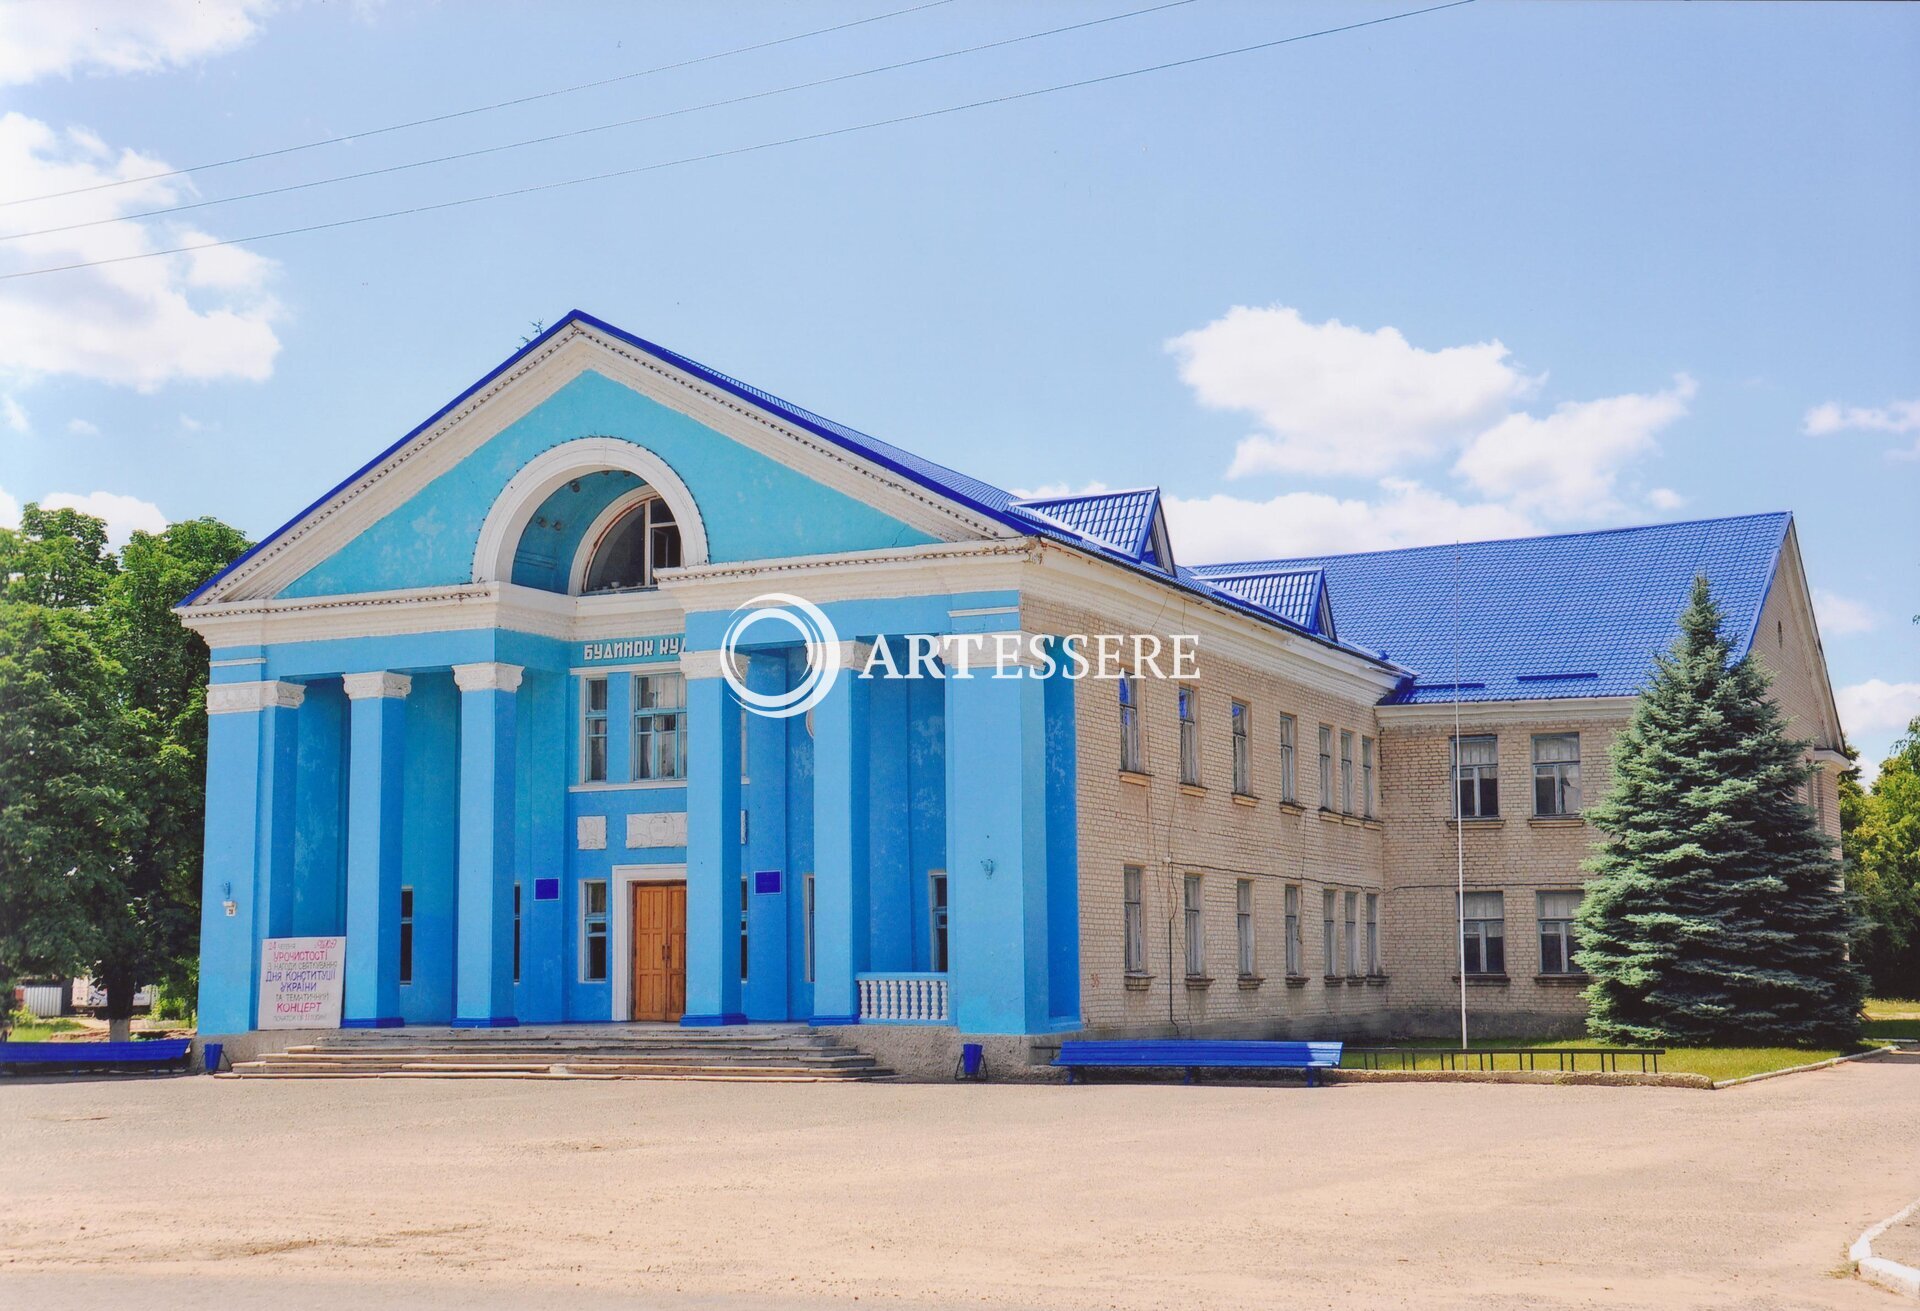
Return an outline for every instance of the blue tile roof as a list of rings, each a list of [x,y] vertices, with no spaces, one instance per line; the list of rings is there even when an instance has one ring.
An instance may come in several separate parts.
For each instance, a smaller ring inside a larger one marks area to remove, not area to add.
[[[1417,704],[1449,701],[1457,680],[1462,701],[1516,700],[1637,694],[1651,671],[1653,655],[1671,646],[1694,576],[1704,573],[1712,584],[1738,657],[1749,649],[1791,520],[1785,512],[1602,531],[1311,558],[1203,566],[1194,572],[1215,582],[1237,575],[1321,569],[1337,601],[1341,639],[1382,653],[1394,663],[1417,671],[1417,678],[1389,700]]]
[[[1058,497],[1031,498],[1014,502],[1015,509],[1047,523],[1093,539],[1139,561],[1145,554],[1160,496],[1158,487]]]
[[[1203,566],[1194,571],[1215,587],[1262,607],[1311,632],[1330,637],[1335,635],[1327,592],[1325,572],[1317,568],[1218,574]]]

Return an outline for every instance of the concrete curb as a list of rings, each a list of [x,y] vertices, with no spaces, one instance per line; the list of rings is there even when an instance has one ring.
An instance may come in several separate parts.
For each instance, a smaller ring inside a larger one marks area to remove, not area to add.
[[[1872,1249],[1872,1242],[1892,1226],[1902,1223],[1920,1209],[1920,1201],[1916,1201],[1894,1215],[1869,1228],[1849,1248],[1849,1257],[1855,1264],[1858,1275],[1863,1279],[1909,1298],[1920,1300],[1920,1271],[1895,1261],[1875,1256]]]
[[[1870,1050],[1797,1066],[1763,1072],[1735,1079],[1715,1082],[1710,1087],[1720,1090],[1784,1076],[1829,1068],[1844,1063],[1880,1056],[1900,1049],[1896,1047],[1882,1046]]]
[[[1682,1072],[1515,1070],[1383,1070],[1341,1069],[1321,1072],[1320,1078],[1327,1083],[1449,1083],[1664,1087],[1709,1090],[1716,1086],[1706,1076]]]

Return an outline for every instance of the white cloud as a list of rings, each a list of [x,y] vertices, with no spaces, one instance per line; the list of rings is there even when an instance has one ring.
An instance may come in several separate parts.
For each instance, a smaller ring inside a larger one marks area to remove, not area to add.
[[[273,327],[281,311],[268,289],[276,264],[237,246],[219,252],[159,257],[0,283],[0,373],[22,376],[65,374],[151,390],[168,381],[236,378],[257,381],[269,378],[280,344]],[[19,113],[0,115],[0,174],[12,194],[39,195],[165,169],[164,162],[129,151],[114,152],[98,139],[78,130],[63,134]],[[145,252],[204,238],[204,234],[152,222],[123,221],[71,232],[21,238],[0,244],[0,272],[55,266]],[[34,230],[163,204],[190,192],[181,179],[165,179],[8,210],[9,230]]]
[[[1481,492],[1505,500],[1516,508],[1564,520],[1596,520],[1618,513],[1621,507],[1613,492],[1618,473],[1627,462],[1653,449],[1655,434],[1685,414],[1696,387],[1693,380],[1681,374],[1669,390],[1651,394],[1629,394],[1588,401],[1562,403],[1544,418],[1522,413],[1511,414],[1475,438],[1459,458],[1454,469]]]
[[[1853,635],[1872,631],[1878,624],[1878,614],[1868,605],[1831,592],[1815,589],[1813,596],[1814,607],[1822,633],[1827,636]]]
[[[76,418],[69,420],[66,429],[70,435],[85,437],[99,436],[100,430],[94,423],[82,418]]]
[[[207,426],[201,421],[186,413],[182,413],[179,417],[179,422],[182,429],[191,432],[200,432]]]
[[[144,72],[185,65],[241,46],[255,35],[272,0],[90,0],[86,3],[28,1],[0,6],[0,85],[19,85],[47,76],[86,71],[113,73]]]
[[[18,499],[7,492],[4,488],[0,488],[0,528],[15,528],[19,526],[22,506]]]
[[[1683,507],[1687,502],[1687,498],[1671,488],[1657,487],[1649,491],[1647,498],[1650,505],[1657,510],[1673,512]]]
[[[1044,484],[1034,489],[1011,489],[1012,496],[1025,500],[1097,495],[1109,490],[1107,483],[1095,481],[1076,487],[1063,483]]]
[[[30,419],[26,411],[12,395],[0,395],[0,426],[22,435],[29,433],[31,429]]]
[[[1385,480],[1380,499],[1343,498],[1316,492],[1291,492],[1262,501],[1217,494],[1201,498],[1168,497],[1164,502],[1176,550],[1182,563],[1193,564],[1351,552],[1465,540],[1479,540],[1528,535],[1539,530],[1527,516],[1499,504],[1465,504],[1409,481]]]
[[[1848,431],[1875,432],[1899,436],[1920,431],[1920,400],[1905,400],[1878,407],[1845,406],[1830,401],[1809,409],[1803,418],[1803,430],[1808,436],[1825,437]],[[1920,439],[1911,448],[1889,452],[1896,458],[1920,459]]]
[[[54,492],[40,500],[41,507],[48,509],[71,508],[103,520],[107,526],[109,541],[116,549],[125,544],[134,530],[158,533],[167,527],[167,518],[154,504],[129,496],[99,491],[84,494]]]
[[[1836,689],[1835,696],[1843,727],[1849,739],[1867,738],[1882,734],[1898,734],[1920,711],[1920,682],[1891,683],[1877,678]]]
[[[1370,331],[1337,322],[1309,323],[1293,308],[1278,305],[1265,308],[1235,307],[1218,320],[1167,341],[1182,377],[1206,407],[1250,413],[1264,430],[1240,441],[1228,476],[1270,472],[1374,475],[1429,456],[1495,417],[1538,385],[1511,364],[1508,351],[1498,340],[1431,351],[1414,346],[1393,326]]]

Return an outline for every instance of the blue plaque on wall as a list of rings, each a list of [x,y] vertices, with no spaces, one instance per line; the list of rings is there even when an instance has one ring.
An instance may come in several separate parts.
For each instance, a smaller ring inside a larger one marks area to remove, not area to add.
[[[560,880],[556,878],[535,878],[534,883],[534,900],[539,901],[551,901],[559,899],[560,891]]]
[[[771,871],[759,871],[755,873],[755,890],[757,894],[778,894],[781,890],[781,872],[777,870]]]

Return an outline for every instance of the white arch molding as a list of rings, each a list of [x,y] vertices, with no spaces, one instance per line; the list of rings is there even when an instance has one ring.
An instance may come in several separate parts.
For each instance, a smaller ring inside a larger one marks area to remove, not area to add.
[[[695,499],[674,469],[655,453],[626,439],[598,436],[574,439],[547,450],[522,467],[497,496],[480,532],[474,555],[473,578],[474,582],[511,581],[514,558],[523,532],[547,497],[574,478],[613,469],[637,475],[668,504],[680,529],[683,565],[703,564],[709,560],[707,538]],[[615,502],[630,504],[641,495],[638,489]],[[592,532],[583,541],[583,549],[591,550]],[[605,528],[598,518],[594,527]]]

